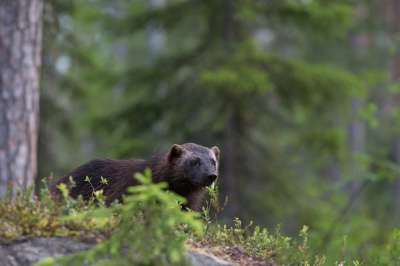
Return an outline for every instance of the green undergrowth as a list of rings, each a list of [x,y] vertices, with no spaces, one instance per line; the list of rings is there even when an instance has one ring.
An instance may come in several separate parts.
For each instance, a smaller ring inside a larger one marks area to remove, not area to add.
[[[47,186],[40,191],[40,201],[33,195],[34,185],[29,186],[25,191],[19,190],[15,199],[11,200],[12,183],[10,184],[6,197],[0,202],[0,243],[6,244],[38,236],[43,237],[59,236],[64,237],[74,237],[78,239],[94,239],[98,244],[91,250],[66,257],[46,259],[36,265],[82,265],[88,262],[93,265],[189,265],[187,242],[196,243],[196,247],[215,247],[240,246],[250,256],[274,262],[280,265],[292,265],[315,266],[324,265],[326,259],[325,255],[317,255],[309,242],[308,227],[304,226],[296,237],[288,237],[281,234],[279,224],[273,231],[250,224],[244,226],[239,218],[234,218],[233,228],[218,223],[218,216],[227,204],[227,198],[223,204],[219,201],[218,187],[209,188],[210,199],[200,213],[180,210],[186,199],[166,190],[168,184],[164,183],[153,184],[151,180],[151,172],[147,171],[144,175],[136,173],[135,177],[142,185],[129,188],[130,195],[125,197],[123,204],[115,203],[107,207],[101,191],[94,193],[94,198],[89,202],[84,202],[82,198],[71,199],[66,185],[59,185],[63,195],[62,203],[57,203],[52,199]],[[386,253],[374,257],[368,265],[399,265],[400,251],[400,233],[396,229],[392,240],[388,243]],[[336,265],[362,265],[364,262],[346,260],[346,236],[341,239],[343,254],[335,254],[338,258]]]
[[[205,232],[201,240],[205,244],[213,246],[232,246],[239,245],[244,248],[248,255],[278,263],[280,265],[288,265],[319,266],[324,264],[326,257],[311,254],[308,242],[308,226],[303,226],[299,233],[300,242],[293,238],[281,235],[280,229],[282,225],[280,224],[275,228],[274,232],[270,232],[265,228],[261,229],[259,226],[255,226],[251,232],[252,222],[244,227],[240,218],[234,218],[234,227],[228,227],[218,223],[218,216],[227,204],[228,200],[221,204],[219,198],[218,187],[213,188],[209,188],[210,200],[202,210]],[[213,219],[209,218],[211,209],[215,210]]]
[[[60,205],[51,198],[47,184],[45,188],[40,190],[40,201],[33,195],[34,187],[33,183],[24,191],[17,189],[15,200],[11,200],[13,186],[10,182],[6,195],[0,203],[0,243],[10,243],[39,236],[44,237],[58,236],[62,237],[71,236],[75,236],[85,238],[92,238],[107,239],[113,232],[113,225],[117,223],[117,219],[110,219],[109,223],[104,224],[100,224],[95,218],[83,220],[72,220],[60,219],[66,217],[80,213],[90,213],[98,208],[94,200],[85,203],[80,196],[76,201],[68,196],[63,199]],[[67,190],[64,184],[64,192]],[[46,183],[45,178],[42,182]]]

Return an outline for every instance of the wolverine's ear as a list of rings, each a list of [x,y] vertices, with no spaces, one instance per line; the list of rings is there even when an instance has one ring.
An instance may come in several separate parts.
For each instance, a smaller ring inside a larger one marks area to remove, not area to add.
[[[216,146],[212,147],[211,149],[215,155],[218,162],[219,160],[220,151],[219,148]]]
[[[170,149],[168,156],[168,161],[171,162],[176,159],[180,157],[183,154],[184,150],[180,145],[176,144],[174,144]]]

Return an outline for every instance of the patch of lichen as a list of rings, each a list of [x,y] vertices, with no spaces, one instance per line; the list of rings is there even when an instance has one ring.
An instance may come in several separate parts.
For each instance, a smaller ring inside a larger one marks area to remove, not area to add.
[[[33,183],[25,190],[18,189],[14,200],[11,196],[14,183],[10,183],[6,195],[0,203],[0,243],[6,243],[28,238],[39,236],[44,237],[60,236],[64,237],[71,236],[78,236],[84,238],[90,238],[103,239],[108,237],[112,232],[119,220],[118,216],[113,216],[107,219],[88,218],[84,220],[67,220],[63,217],[71,215],[77,212],[82,213],[89,213],[93,211],[96,206],[102,208],[102,196],[98,195],[98,200],[85,203],[82,198],[72,199],[68,194],[68,189],[64,186],[64,198],[60,204],[52,199],[47,184],[40,192],[40,201],[33,195],[34,187]],[[42,181],[46,184],[46,179]]]

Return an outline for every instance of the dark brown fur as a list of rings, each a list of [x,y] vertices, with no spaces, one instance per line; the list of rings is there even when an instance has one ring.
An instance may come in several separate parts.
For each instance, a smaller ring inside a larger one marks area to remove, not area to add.
[[[170,185],[168,189],[186,198],[187,202],[184,206],[194,210],[198,210],[203,196],[206,191],[205,186],[209,186],[216,181],[218,173],[219,150],[217,146],[210,149],[193,143],[187,143],[182,145],[174,144],[167,153],[154,156],[146,160],[138,159],[118,160],[105,158],[91,161],[75,169],[63,177],[51,188],[51,192],[54,198],[61,199],[61,193],[57,186],[61,183],[69,184],[70,175],[76,183],[75,187],[71,188],[70,195],[75,199],[78,195],[82,195],[84,200],[88,200],[93,196],[93,191],[103,190],[103,193],[106,197],[106,205],[116,200],[122,201],[122,195],[126,193],[128,187],[138,185],[138,181],[133,178],[135,172],[143,173],[146,168],[151,169],[154,183],[165,181]],[[101,177],[106,178],[108,182],[108,185],[101,183]],[[85,181],[87,175],[91,179],[91,183]]]

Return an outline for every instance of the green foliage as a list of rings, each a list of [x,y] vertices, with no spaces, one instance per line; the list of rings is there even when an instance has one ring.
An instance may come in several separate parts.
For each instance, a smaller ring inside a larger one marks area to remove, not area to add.
[[[94,262],[94,265],[132,265],[132,263],[139,263],[145,265],[178,265],[185,264],[187,257],[187,252],[184,242],[186,235],[176,229],[178,224],[184,224],[196,234],[202,235],[202,223],[195,219],[195,213],[181,211],[181,205],[177,202],[185,202],[185,199],[171,192],[164,191],[168,183],[153,184],[151,180],[151,172],[146,170],[145,175],[135,173],[135,178],[140,182],[140,186],[129,187],[128,191],[132,194],[124,198],[124,204],[106,208],[99,208],[89,213],[79,213],[75,212],[64,219],[68,221],[74,220],[83,221],[94,219],[100,223],[109,223],[117,215],[118,223],[113,225],[119,229],[108,239],[87,252],[64,258],[47,259],[37,265],[52,265],[56,263],[61,265],[80,264],[86,261]]]
[[[206,223],[204,236],[205,235],[206,237],[210,237],[214,231],[209,230],[218,223],[218,217],[219,215],[224,209],[228,203],[228,197],[225,198],[225,201],[223,205],[220,204],[220,199],[218,187],[213,183],[211,187],[209,188],[207,187],[208,192],[210,196],[210,202],[206,201],[206,207],[202,206],[202,217],[205,223]],[[212,220],[210,216],[211,210],[215,211],[214,212],[214,217]]]
[[[313,237],[309,238],[308,226],[303,226],[299,233],[299,239],[287,237],[281,235],[281,225],[277,226],[273,235],[266,228],[262,229],[258,226],[254,227],[253,232],[249,234],[250,227],[252,226],[252,222],[243,228],[241,219],[235,218],[233,227],[218,224],[216,221],[210,223],[210,207],[203,208],[203,217],[207,223],[206,227],[206,233],[201,241],[207,245],[224,247],[225,246],[243,246],[246,253],[257,258],[261,258],[276,262],[282,265],[291,265],[316,266],[325,265],[328,259],[325,255],[319,256],[316,252],[319,248],[320,239],[315,239],[315,231]],[[334,239],[335,244],[339,244],[339,249],[335,252],[330,251],[330,261],[334,260],[339,253],[341,256],[340,262],[336,261],[335,265],[345,266],[346,265],[352,265],[356,266],[363,265],[399,265],[400,257],[400,233],[396,228],[393,232],[390,242],[379,247],[376,247],[370,250],[363,260],[356,259],[350,260],[349,257],[355,256],[356,252],[351,252],[351,256],[347,253],[349,252],[348,237],[344,236],[339,239]],[[216,209],[223,209],[219,206],[218,193],[218,188],[210,188],[212,207]],[[368,222],[365,219],[359,223],[364,224]],[[360,229],[366,231],[366,227]],[[354,234],[355,230],[350,232]]]
[[[11,192],[13,184],[10,183],[7,194],[0,204],[0,238],[2,242],[10,242],[38,236],[50,237],[51,236],[79,236],[89,238],[97,237],[103,240],[112,230],[103,224],[100,226],[94,219],[80,220],[71,220],[67,221],[60,218],[64,215],[79,212],[91,212],[95,206],[92,200],[87,205],[81,198],[77,200],[71,199],[68,195],[68,190],[62,185],[64,197],[63,203],[59,204],[52,199],[50,195],[47,187],[41,189],[40,201],[33,195],[34,187],[33,183],[24,191],[18,190],[15,200],[11,201]],[[44,184],[46,179],[43,179]]]
[[[343,37],[343,29],[348,28],[355,22],[352,19],[353,11],[350,7],[345,5],[339,1],[331,1],[317,0],[304,2],[285,0],[283,1],[271,1],[267,3],[261,1],[257,1],[252,6],[253,10],[259,12],[276,21],[276,23],[294,25],[304,30],[310,30],[323,36],[330,36]]]
[[[347,236],[343,236],[340,240],[341,241],[342,251],[342,260],[338,263],[339,262],[335,262],[335,265],[345,266],[346,265],[360,266],[360,265],[364,264],[365,261],[360,262],[359,260],[353,260],[352,263],[348,263],[345,258],[346,256],[345,252],[345,248],[347,244]]]
[[[10,200],[12,185],[10,184],[7,195],[0,204],[0,243],[6,243],[38,236],[50,236],[95,238],[101,242],[92,249],[84,253],[80,253],[67,257],[46,259],[36,265],[81,265],[85,260],[95,265],[107,265],[111,264],[122,265],[142,264],[147,265],[187,265],[187,247],[184,243],[185,239],[190,238],[194,240],[200,245],[216,247],[235,246],[243,247],[246,253],[253,257],[271,261],[284,265],[320,266],[325,264],[327,257],[315,255],[319,240],[309,237],[308,226],[303,226],[299,233],[299,239],[281,235],[281,225],[276,226],[275,233],[270,233],[267,228],[256,226],[251,230],[252,222],[244,227],[240,218],[235,218],[233,227],[218,224],[218,216],[226,206],[227,198],[222,206],[220,204],[218,187],[209,187],[210,203],[202,209],[204,224],[198,219],[199,214],[181,210],[181,205],[185,199],[173,193],[166,191],[167,183],[152,184],[150,171],[146,171],[145,175],[139,174],[134,175],[142,185],[129,188],[131,195],[124,197],[124,204],[114,204],[108,208],[104,206],[105,199],[101,192],[94,192],[94,199],[84,203],[81,197],[76,200],[71,198],[66,185],[61,184],[60,189],[64,198],[60,204],[51,199],[47,187],[41,190],[41,202],[32,196],[33,184],[24,192],[19,191],[15,200]],[[396,228],[392,235],[391,241],[382,248],[376,247],[370,250],[363,260],[349,260],[355,253],[347,254],[349,248],[347,235],[339,240],[341,259],[336,265],[352,265],[357,266],[365,264],[388,266],[400,264],[400,233]],[[214,211],[214,218],[211,222],[210,212]]]
[[[367,121],[369,126],[372,128],[377,128],[379,124],[376,114],[378,110],[377,105],[371,102],[370,102],[362,109],[359,112],[360,117],[361,117]]]
[[[400,233],[398,229],[396,229],[392,232],[390,241],[387,244],[383,250],[373,250],[371,253],[371,263],[365,261],[365,265],[375,265],[379,266],[400,265]]]
[[[234,218],[234,227],[229,227],[219,224],[217,218],[220,211],[224,209],[227,203],[227,198],[223,206],[220,206],[218,187],[209,188],[210,200],[210,204],[207,203],[207,207],[203,207],[203,218],[206,223],[204,237],[200,240],[210,246],[234,246],[238,245],[244,247],[246,253],[254,257],[265,259],[271,261],[277,262],[283,265],[292,264],[307,266],[311,265],[309,262],[310,258],[308,253],[310,248],[308,245],[308,227],[304,225],[299,234],[304,243],[300,246],[296,247],[297,241],[289,237],[285,237],[281,235],[281,223],[276,227],[275,234],[271,234],[266,228],[262,229],[256,225],[250,235],[248,231],[254,222],[250,222],[246,227],[242,227],[242,221],[238,218]],[[319,257],[315,256],[313,266],[323,265],[325,261],[325,256]],[[213,222],[210,221],[210,212],[211,206],[215,212],[215,217]]]

